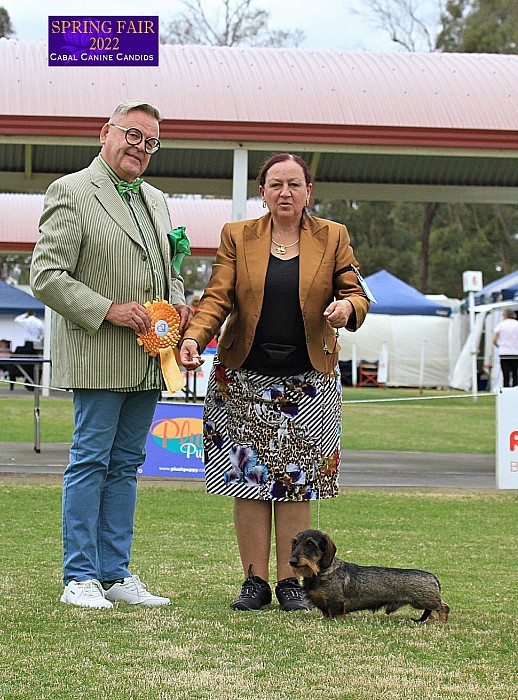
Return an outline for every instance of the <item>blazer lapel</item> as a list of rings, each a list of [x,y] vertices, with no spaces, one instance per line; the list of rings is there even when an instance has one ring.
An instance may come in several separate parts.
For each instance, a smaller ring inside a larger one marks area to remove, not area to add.
[[[301,232],[300,252],[299,290],[301,307],[304,308],[310,289],[322,263],[327,244],[329,229],[327,225],[321,225],[311,217],[306,217],[305,223]]]
[[[139,232],[129,209],[128,205],[124,202],[114,186],[107,172],[105,172],[103,167],[94,160],[89,168],[93,185],[97,188],[95,195],[107,213],[120,228],[136,242],[139,246],[143,247]]]
[[[243,240],[245,260],[250,285],[256,304],[257,311],[261,310],[264,293],[264,286],[269,260],[271,241],[271,215],[267,214],[254,222],[251,226],[245,225],[243,232]]]
[[[151,218],[154,228],[157,233],[160,246],[165,260],[170,260],[171,253],[166,234],[172,229],[171,220],[167,206],[163,199],[159,200],[155,191],[151,189],[144,182],[140,189],[141,194],[143,198]]]

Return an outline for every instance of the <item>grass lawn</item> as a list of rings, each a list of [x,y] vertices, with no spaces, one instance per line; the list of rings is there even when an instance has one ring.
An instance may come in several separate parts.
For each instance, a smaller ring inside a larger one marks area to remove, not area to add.
[[[119,604],[114,610],[90,611],[60,604],[60,487],[51,486],[23,486],[1,483],[0,488],[0,699],[53,700],[116,698],[120,700],[331,700],[511,700],[518,697],[516,666],[518,604],[516,586],[518,493],[487,493],[345,492],[337,499],[321,503],[320,526],[337,544],[339,557],[360,563],[416,567],[431,570],[441,578],[444,599],[451,607],[449,623],[417,624],[411,621],[416,612],[406,607],[390,616],[368,612],[352,613],[344,622],[324,621],[319,612],[285,614],[275,605],[258,613],[238,613],[228,608],[242,581],[231,517],[232,499],[206,495],[202,490],[144,486],[140,487],[132,568],[156,592],[172,596],[172,606],[158,609],[137,609]]]
[[[495,396],[482,393],[477,401],[453,391],[425,391],[424,396],[433,398],[425,399],[417,389],[403,389],[349,388],[344,391],[342,448],[352,450],[375,450],[441,452],[491,453],[495,450]],[[19,442],[31,442],[33,434],[32,395],[20,397],[0,397],[0,441]],[[41,400],[41,434],[43,442],[70,442],[72,431],[72,398],[48,398]],[[455,395],[461,398],[441,398]]]

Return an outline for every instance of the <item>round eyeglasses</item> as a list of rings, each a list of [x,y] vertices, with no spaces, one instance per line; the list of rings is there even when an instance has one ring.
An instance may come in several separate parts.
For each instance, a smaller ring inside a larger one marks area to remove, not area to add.
[[[126,128],[116,124],[110,123],[108,124],[125,132],[125,139],[128,144],[136,146],[140,144],[144,138],[140,129],[133,127]],[[151,137],[144,140],[144,149],[147,154],[152,155],[158,152],[160,148],[160,142],[158,138]]]

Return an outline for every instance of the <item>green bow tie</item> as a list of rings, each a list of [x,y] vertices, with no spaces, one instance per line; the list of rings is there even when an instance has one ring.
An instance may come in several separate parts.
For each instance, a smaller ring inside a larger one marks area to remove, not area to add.
[[[126,192],[131,191],[138,194],[140,186],[143,182],[143,178],[138,178],[131,183],[121,180],[116,186],[117,190],[121,196],[124,196]]]
[[[186,229],[185,225],[174,229],[167,234],[171,246],[172,264],[173,268],[176,274],[179,275],[184,257],[191,254],[190,243],[185,233]]]

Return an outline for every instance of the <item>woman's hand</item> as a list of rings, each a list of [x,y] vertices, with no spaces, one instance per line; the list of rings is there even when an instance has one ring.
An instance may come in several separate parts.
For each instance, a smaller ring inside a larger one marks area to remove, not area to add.
[[[323,315],[326,317],[332,327],[337,328],[341,328],[346,326],[350,317],[353,312],[353,307],[351,302],[347,300],[332,301],[325,310]]]
[[[192,339],[187,338],[182,341],[180,348],[180,361],[187,371],[191,371],[196,369],[204,363],[204,359],[200,355],[197,342]]]

